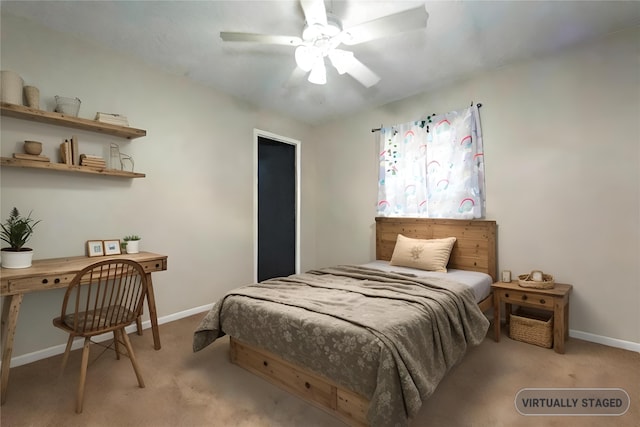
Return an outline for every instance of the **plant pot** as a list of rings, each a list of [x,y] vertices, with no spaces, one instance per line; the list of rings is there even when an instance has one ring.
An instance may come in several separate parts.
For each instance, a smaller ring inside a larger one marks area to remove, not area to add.
[[[28,248],[23,248],[19,251],[13,251],[5,248],[0,251],[1,253],[1,264],[3,268],[16,269],[32,267],[33,250]]]
[[[139,253],[139,240],[129,240],[131,241],[127,241],[126,248],[126,252],[129,254],[134,254]]]

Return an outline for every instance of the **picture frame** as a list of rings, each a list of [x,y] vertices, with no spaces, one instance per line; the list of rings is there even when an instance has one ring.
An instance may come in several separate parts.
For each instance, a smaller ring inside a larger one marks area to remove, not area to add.
[[[101,240],[90,240],[88,241],[87,242],[87,252],[89,257],[105,256],[104,255],[104,250],[103,241]]]
[[[511,281],[511,271],[507,270],[503,270],[501,273],[501,281],[505,283],[510,283]]]
[[[119,255],[123,252],[121,252],[121,247],[120,240],[118,239],[113,239],[111,240],[104,240],[103,243],[104,251],[104,255]]]
[[[535,270],[531,272],[531,279],[536,282],[540,282],[544,281],[543,271]]]

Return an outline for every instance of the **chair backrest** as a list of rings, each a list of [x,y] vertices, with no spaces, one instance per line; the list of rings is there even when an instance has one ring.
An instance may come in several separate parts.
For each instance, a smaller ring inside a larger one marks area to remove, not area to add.
[[[124,259],[98,261],[79,272],[70,283],[65,295],[62,307],[61,320],[78,335],[91,336],[111,331],[133,323],[142,311],[144,299],[147,291],[147,279],[143,267],[135,261]]]

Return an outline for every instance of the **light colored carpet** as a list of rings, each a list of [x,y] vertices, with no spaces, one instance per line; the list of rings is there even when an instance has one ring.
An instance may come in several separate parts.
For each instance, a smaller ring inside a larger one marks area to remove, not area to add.
[[[61,355],[11,369],[7,403],[1,407],[0,420],[1,427],[24,426],[120,426],[152,427],[176,426],[249,427],[298,427],[345,426],[332,416],[285,392],[229,362],[228,355],[228,340],[224,337],[197,354],[191,351],[192,333],[203,315],[197,315],[160,326],[162,350],[153,351],[151,334],[148,329],[143,336],[130,335],[137,356],[142,367],[146,388],[139,389],[129,359],[117,360],[110,350],[89,364],[83,414],[74,413],[77,381],[79,375],[80,351],[73,351],[64,375],[59,375]],[[445,377],[434,394],[424,405],[411,427],[445,427],[468,426],[480,427],[521,426],[640,426],[640,354],[573,339],[566,343],[566,354],[560,355],[550,350],[511,340],[504,333],[500,344],[488,337]],[[631,409],[622,417],[524,417],[513,406],[517,391],[526,387],[615,387],[625,389],[631,397]],[[100,352],[100,347],[92,346],[92,359]]]

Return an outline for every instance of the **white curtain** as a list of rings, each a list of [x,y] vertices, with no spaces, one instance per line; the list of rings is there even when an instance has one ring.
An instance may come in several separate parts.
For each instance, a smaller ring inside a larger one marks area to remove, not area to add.
[[[478,106],[473,106],[463,110],[455,111],[439,116],[432,116],[427,119],[380,129],[380,162],[377,216],[399,216],[467,219],[484,217],[485,194],[484,189],[484,171],[483,148]]]

